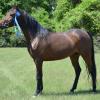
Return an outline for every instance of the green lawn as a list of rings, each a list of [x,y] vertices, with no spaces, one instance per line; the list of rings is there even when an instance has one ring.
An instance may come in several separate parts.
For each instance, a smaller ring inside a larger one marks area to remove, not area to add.
[[[88,77],[84,62],[82,61],[84,60],[80,59],[80,62],[82,70],[77,89],[75,93],[73,94],[69,93],[69,91],[72,86],[74,78],[75,77],[73,68],[70,62],[69,58],[62,60],[50,62],[45,62],[44,65],[43,69],[44,73],[44,90],[42,95],[35,98],[32,97],[33,94],[35,90],[36,85],[35,74],[35,66],[32,59],[31,58],[28,53],[26,48],[0,48],[0,100],[100,100],[100,67],[99,69],[100,63],[100,54],[96,53],[97,74],[97,87],[98,93],[95,94],[89,91],[91,88],[91,81]]]

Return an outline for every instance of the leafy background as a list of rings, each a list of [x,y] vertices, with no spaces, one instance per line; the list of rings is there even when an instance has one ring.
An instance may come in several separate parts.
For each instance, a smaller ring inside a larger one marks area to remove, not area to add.
[[[32,16],[43,26],[48,29],[52,31],[58,32],[67,31],[68,29],[75,28],[80,28],[85,29],[90,32],[96,37],[95,42],[98,46],[98,42],[100,41],[100,38],[96,38],[100,36],[100,0],[0,0],[0,19],[2,19],[2,18],[5,14],[12,6],[16,4],[17,5],[22,9],[26,11]],[[16,38],[15,31],[14,33],[14,28],[10,28],[5,30],[0,30],[0,46],[3,47],[13,47],[11,46],[17,47],[21,47],[26,46],[24,36],[20,37],[21,38]]]

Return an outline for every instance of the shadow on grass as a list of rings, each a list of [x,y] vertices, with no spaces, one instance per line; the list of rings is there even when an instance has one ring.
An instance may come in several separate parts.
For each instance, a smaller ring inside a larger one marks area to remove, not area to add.
[[[100,90],[98,90],[95,92],[94,92],[91,90],[82,90],[84,91],[80,90],[78,91],[73,92],[75,93],[70,93],[70,92],[66,94],[69,95],[83,95],[92,94],[97,95],[95,94],[100,94]]]
[[[65,93],[67,92],[57,92],[59,93],[54,92],[44,93],[46,92],[42,93],[42,96],[70,96],[73,95],[71,96],[82,95],[86,95],[91,94],[95,95],[100,94],[100,90],[97,90],[97,92],[93,92],[90,90],[82,90],[84,91],[79,90],[81,91],[76,91],[73,93],[69,92]]]

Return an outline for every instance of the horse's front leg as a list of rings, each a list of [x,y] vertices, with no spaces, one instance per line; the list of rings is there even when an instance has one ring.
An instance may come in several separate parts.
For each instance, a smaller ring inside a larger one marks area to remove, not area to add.
[[[36,65],[36,76],[37,82],[37,86],[36,90],[35,95],[36,96],[42,93],[43,88],[43,84],[42,77],[43,76],[42,73],[42,67],[43,61],[39,59],[35,59],[34,61]]]

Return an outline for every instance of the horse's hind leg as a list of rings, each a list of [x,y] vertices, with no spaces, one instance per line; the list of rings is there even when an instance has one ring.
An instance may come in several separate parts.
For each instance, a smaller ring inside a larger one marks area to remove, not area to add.
[[[80,66],[78,60],[79,62],[79,54],[75,54],[70,57],[70,58],[75,71],[76,76],[74,82],[74,83],[71,90],[69,91],[73,92],[74,92],[74,91],[77,87],[77,85],[79,78],[81,70]]]
[[[82,56],[85,61],[85,62],[87,65],[88,70],[90,75],[91,75],[92,81],[93,90],[95,93],[96,89],[96,68],[94,56],[92,59],[91,54],[91,52],[89,52],[82,55]]]

